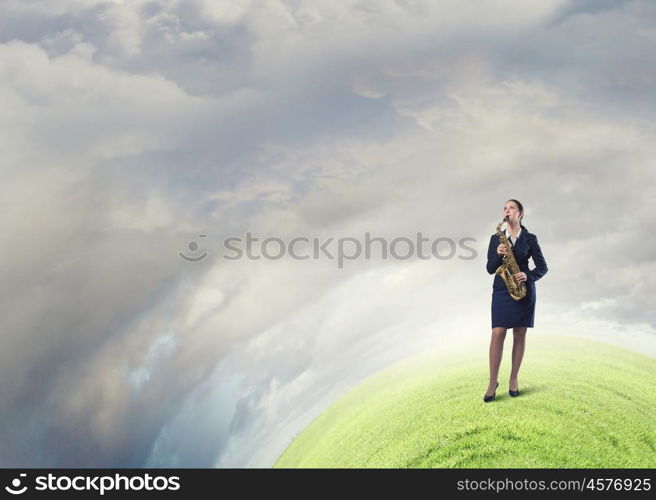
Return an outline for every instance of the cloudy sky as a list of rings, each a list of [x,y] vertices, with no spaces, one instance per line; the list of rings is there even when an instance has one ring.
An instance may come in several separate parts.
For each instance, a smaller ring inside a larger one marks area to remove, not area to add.
[[[550,271],[537,285],[535,332],[594,336],[656,357],[656,237],[653,232],[656,210],[656,4],[650,1],[396,0],[1,0],[0,5],[0,221],[0,295],[0,467],[268,467],[310,420],[353,385],[397,360],[429,348],[455,356],[463,347],[488,350],[492,277],[485,270],[485,252],[508,197],[525,203],[524,225],[538,237]],[[222,242],[250,231],[257,238],[352,238],[364,242],[365,233],[384,238],[472,238],[450,258],[384,258],[373,244],[371,257],[338,262],[331,258],[227,259]],[[487,366],[481,366],[481,393],[487,385]]]

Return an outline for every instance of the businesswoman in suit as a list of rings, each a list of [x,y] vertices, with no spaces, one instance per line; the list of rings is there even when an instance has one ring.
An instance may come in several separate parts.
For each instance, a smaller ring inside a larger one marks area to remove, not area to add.
[[[521,223],[525,210],[519,201],[512,199],[504,203],[503,212],[508,221],[505,232],[520,271],[514,275],[517,280],[526,284],[527,294],[517,302],[511,297],[501,276],[496,273],[494,278],[491,310],[492,314],[492,329],[489,353],[490,376],[488,388],[484,396],[485,403],[494,400],[498,381],[498,375],[507,328],[513,328],[512,366],[509,383],[509,394],[513,397],[519,396],[518,375],[525,348],[526,329],[534,327],[534,314],[536,302],[536,293],[535,282],[547,273],[548,269],[536,236],[528,231]],[[487,258],[487,272],[492,275],[502,263],[502,257],[508,250],[500,242],[499,236],[495,234],[490,237]],[[528,264],[529,257],[531,257],[536,267],[530,271]]]

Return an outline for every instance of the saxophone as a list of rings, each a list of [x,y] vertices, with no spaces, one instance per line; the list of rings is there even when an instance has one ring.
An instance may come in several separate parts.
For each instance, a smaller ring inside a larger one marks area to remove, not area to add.
[[[497,225],[496,234],[499,236],[500,242],[506,246],[507,252],[503,257],[503,263],[497,268],[496,273],[500,275],[506,286],[511,297],[515,300],[521,300],[526,294],[526,287],[524,282],[517,282],[513,275],[521,271],[520,270],[504,232],[501,231],[501,227],[504,222],[507,222],[507,218],[506,217]]]

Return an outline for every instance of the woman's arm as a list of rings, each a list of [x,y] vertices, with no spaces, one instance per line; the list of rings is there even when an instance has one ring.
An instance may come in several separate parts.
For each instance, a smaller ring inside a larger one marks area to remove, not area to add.
[[[536,281],[542,277],[547,273],[548,269],[546,261],[543,255],[536,236],[531,234],[532,237],[529,239],[529,243],[531,251],[531,256],[536,267],[532,270],[527,271],[526,273],[528,280],[532,282]]]
[[[490,240],[487,256],[487,266],[486,266],[488,274],[494,274],[496,270],[502,263],[502,256],[498,255],[496,251],[497,246],[496,243],[494,234]]]

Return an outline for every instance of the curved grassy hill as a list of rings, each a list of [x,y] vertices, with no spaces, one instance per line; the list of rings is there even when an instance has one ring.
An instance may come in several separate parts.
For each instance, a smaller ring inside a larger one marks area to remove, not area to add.
[[[482,401],[487,382],[487,337],[481,339],[480,352],[445,362],[434,356],[426,355],[404,361],[368,379],[342,397],[300,433],[280,457],[273,467],[395,467],[486,468],[593,468],[656,467],[656,360],[624,349],[586,339],[534,334],[529,330],[526,351],[519,379],[521,395],[512,399],[508,394],[512,333],[506,339],[496,400],[488,404]]]

